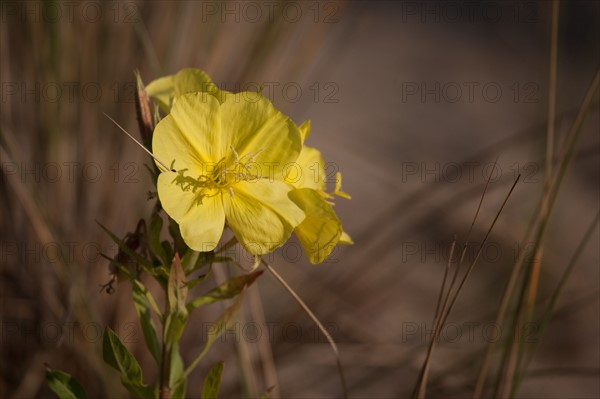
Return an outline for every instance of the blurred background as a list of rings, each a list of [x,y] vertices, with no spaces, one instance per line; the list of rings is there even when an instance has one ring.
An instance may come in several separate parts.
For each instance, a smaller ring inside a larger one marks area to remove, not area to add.
[[[517,174],[523,174],[453,309],[432,361],[428,389],[429,397],[467,397],[472,392],[488,341],[505,339],[509,331],[493,324],[512,266],[520,252],[534,244],[522,241],[543,191],[549,83],[551,1],[463,2],[227,1],[1,2],[0,243],[0,398],[54,397],[44,381],[44,364],[69,372],[82,382],[91,397],[127,397],[114,371],[101,362],[101,337],[104,326],[112,327],[144,366],[146,382],[157,377],[132,305],[130,284],[120,284],[112,296],[99,290],[109,279],[108,264],[99,254],[115,255],[117,248],[97,224],[96,220],[122,237],[151,212],[149,158],[101,113],[109,114],[131,132],[138,132],[134,108],[134,70],[138,69],[145,82],[189,66],[205,70],[220,88],[235,91],[264,89],[263,93],[298,123],[310,118],[313,131],[307,143],[322,150],[329,178],[342,170],[345,190],[354,198],[337,201],[336,210],[356,245],[337,249],[328,262],[312,267],[294,240],[271,256],[271,263],[322,320],[338,343],[350,393],[352,398],[395,398],[411,396],[431,336],[432,322],[452,239],[464,242],[489,175],[491,182],[471,236],[467,260],[471,260]],[[212,348],[208,357],[191,376],[188,395],[197,398],[208,366],[219,360],[226,361],[220,398],[257,397],[274,384],[273,397],[296,398],[340,397],[340,386],[334,357],[324,338],[289,294],[266,272],[251,289],[238,325]],[[555,312],[541,340],[526,341],[536,351],[517,397],[600,397],[599,236],[597,224],[558,300]],[[599,208],[599,118],[597,95],[591,105],[545,236],[534,323],[522,333],[536,338],[539,317]],[[560,148],[600,64],[600,2],[566,1],[559,4],[555,154]],[[200,350],[208,323],[222,311],[223,304],[216,304],[195,315],[181,342],[187,362]],[[211,288],[216,282],[208,281],[197,292]]]

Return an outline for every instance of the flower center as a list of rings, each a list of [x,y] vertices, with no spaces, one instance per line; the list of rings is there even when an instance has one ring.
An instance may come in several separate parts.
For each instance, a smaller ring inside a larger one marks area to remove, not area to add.
[[[252,181],[260,178],[259,167],[254,161],[256,157],[262,150],[255,153],[248,153],[240,157],[231,145],[231,152],[221,159],[215,164],[202,164],[202,173],[196,178],[190,176],[186,176],[187,169],[183,169],[178,171],[174,182],[181,187],[183,191],[191,191],[197,195],[197,199],[198,205],[202,203],[203,198],[216,196],[223,191],[228,191],[233,198],[233,186],[240,181]]]

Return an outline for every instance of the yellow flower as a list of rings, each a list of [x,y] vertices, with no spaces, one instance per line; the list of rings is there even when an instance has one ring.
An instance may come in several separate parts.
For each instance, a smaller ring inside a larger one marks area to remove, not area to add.
[[[163,171],[159,176],[157,185],[159,198],[165,211],[179,224],[182,236],[189,247],[195,250],[208,251],[216,247],[226,223],[249,252],[255,255],[266,254],[285,243],[294,229],[304,218],[304,213],[287,195],[294,188],[284,180],[284,171],[287,165],[295,162],[301,150],[302,141],[299,129],[289,118],[274,108],[268,99],[259,94],[246,92],[234,94],[228,93],[219,101],[216,96],[196,92],[176,96],[169,114],[158,123],[153,134],[153,152],[156,157],[171,167],[172,171]]]
[[[296,162],[296,168],[292,171],[288,170],[286,180],[297,188],[288,195],[304,212],[307,217],[296,227],[295,232],[311,263],[316,264],[323,262],[338,244],[353,244],[349,235],[343,231],[341,222],[334,210],[330,201],[335,194],[350,200],[350,196],[341,190],[341,173],[336,173],[336,185],[333,195],[326,193],[326,179],[324,162],[320,152],[315,148],[304,146]],[[306,121],[299,127],[303,143],[310,133],[310,122]]]
[[[300,208],[305,215],[303,219],[296,213],[295,231],[311,263],[315,264],[323,262],[338,244],[353,244],[350,236],[343,231],[340,220],[333,209],[331,201],[335,195],[350,199],[349,195],[341,191],[341,174],[336,174],[336,185],[332,194],[326,193],[326,184],[324,163],[320,152],[314,148],[302,145],[310,133],[310,120],[297,127],[300,136],[301,150],[295,161],[289,162],[294,156],[285,159],[268,161],[280,163],[284,167],[277,170],[288,185],[288,198]],[[184,68],[176,74],[156,79],[147,86],[147,92],[160,107],[165,114],[169,113],[179,97],[188,93],[204,93],[202,99],[212,95],[221,105],[230,100],[230,96],[240,96],[219,89],[204,71],[194,68]],[[220,185],[204,176],[200,178],[187,175],[188,171],[187,167],[180,171],[175,183],[179,191],[184,190],[204,193],[194,197],[198,203],[204,203],[204,197],[212,197],[210,187],[218,187],[220,195],[234,187],[224,179],[217,180],[227,183]],[[235,180],[252,181],[254,176],[243,165],[249,165],[252,154],[240,157],[237,150],[232,150],[233,158],[239,160],[228,167],[222,163],[217,165],[218,173],[228,175],[230,182],[233,175],[238,176]],[[244,235],[243,229],[233,227],[232,218],[228,215],[226,219],[242,243],[254,254],[264,254],[282,244],[289,235],[289,230],[283,229],[285,239],[274,245],[256,245],[260,240],[252,243],[241,240]],[[171,211],[164,205],[169,214],[178,222],[185,215],[193,219],[190,213],[175,206]],[[208,233],[199,234],[190,232],[185,233],[182,225],[182,234],[191,248],[203,250],[211,249],[211,245],[201,248],[192,246],[190,237],[208,236]],[[263,203],[267,204],[277,196],[262,196]],[[260,167],[263,172],[273,166],[264,162]],[[218,228],[212,234],[213,238],[221,235],[222,228]],[[265,230],[260,236],[264,238],[270,236]],[[214,159],[207,164],[215,169]],[[235,114],[221,117],[236,118]],[[288,208],[289,202],[280,200]],[[246,233],[247,237],[259,235]],[[290,191],[289,184],[296,188]],[[178,220],[173,214],[181,215]],[[159,183],[159,197],[162,190]],[[251,93],[241,93],[243,97]],[[188,145],[182,141],[181,146]],[[281,189],[279,194],[286,191]]]
[[[146,88],[147,93],[155,102],[166,115],[169,112],[176,98],[184,94],[198,92],[207,93],[213,95],[221,104],[227,96],[232,94],[230,92],[219,90],[210,77],[202,70],[195,68],[184,68],[174,75],[168,75],[157,79],[149,83]]]

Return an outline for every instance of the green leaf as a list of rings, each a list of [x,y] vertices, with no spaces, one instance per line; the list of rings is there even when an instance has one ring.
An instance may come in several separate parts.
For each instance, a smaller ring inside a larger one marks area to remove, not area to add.
[[[174,242],[175,246],[175,250],[179,253],[182,258],[186,253],[189,248],[183,239],[181,235],[180,228],[177,222],[172,219],[170,219],[169,227],[169,231]]]
[[[209,277],[212,275],[212,265],[209,265],[209,266],[205,274],[200,275],[196,278],[192,280],[188,281],[187,286],[188,284],[188,289],[192,289],[198,284],[204,281]]]
[[[220,387],[221,381],[221,376],[223,369],[224,362],[222,361],[215,364],[210,370],[205,378],[202,390],[201,397],[203,399],[217,399]]]
[[[107,327],[104,334],[103,341],[103,358],[106,363],[120,372],[121,381],[124,387],[128,389],[130,393],[140,398],[155,398],[155,391],[150,386],[143,384],[141,367],[135,358],[124,345],[116,334],[111,329]]]
[[[87,399],[87,396],[81,384],[69,374],[62,371],[56,370],[46,367],[46,382],[53,392],[61,399]]]
[[[213,289],[203,296],[196,298],[187,305],[188,312],[200,306],[214,303],[223,300],[230,299],[241,293],[246,286],[250,286],[264,271],[258,271],[233,278],[218,287]]]
[[[163,220],[158,213],[154,213],[151,218],[150,225],[148,241],[148,245],[150,249],[154,254],[160,258],[163,264],[168,265],[172,257],[168,258],[160,240],[160,236],[162,229],[163,224]]]
[[[184,399],[186,391],[186,381],[182,379],[184,368],[183,361],[179,352],[178,344],[177,343],[172,346],[172,356],[170,372],[169,384],[171,388],[171,399]]]
[[[157,314],[159,318],[163,317],[162,313],[160,310],[156,301],[149,290],[138,280],[133,278],[132,283],[133,287],[138,290],[145,296],[147,302],[155,313]]]
[[[158,366],[161,362],[161,350],[156,331],[152,318],[152,315],[149,303],[146,295],[150,295],[149,291],[140,283],[133,285],[132,295],[134,300],[134,304],[141,324],[146,346],[156,361]]]
[[[236,319],[236,315],[241,305],[245,292],[245,288],[237,297],[230,307],[227,308],[223,313],[215,322],[212,328],[208,328],[207,338],[204,346],[201,351],[183,373],[183,379],[187,378],[200,361],[206,354],[210,348],[222,333],[228,329],[231,328]]]
[[[181,262],[178,254],[176,253],[171,266],[167,291],[167,296],[169,308],[169,313],[165,324],[166,334],[165,338],[167,342],[173,344],[178,341],[182,333],[188,318],[188,311],[185,304],[186,302],[188,290],[186,282],[185,275],[181,266]]]
[[[132,276],[128,269],[124,265],[117,261],[111,259],[112,263],[119,268],[119,273],[128,278],[131,282],[133,287],[145,296],[148,303],[161,319],[163,317],[161,311],[160,311],[156,302],[151,293],[139,280]]]
[[[214,251],[202,252],[196,251],[189,249],[186,254],[181,260],[183,269],[186,275],[190,274],[190,273],[212,263],[215,257],[214,255]]]

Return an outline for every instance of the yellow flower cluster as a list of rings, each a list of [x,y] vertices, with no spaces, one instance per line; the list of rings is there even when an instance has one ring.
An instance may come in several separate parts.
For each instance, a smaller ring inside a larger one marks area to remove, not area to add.
[[[262,94],[250,92],[232,93],[218,89],[207,74],[198,69],[186,68],[176,74],[157,79],[147,86],[148,94],[166,115],[157,125],[153,134],[152,149],[155,157],[171,169],[156,163],[161,170],[157,185],[159,198],[165,211],[179,224],[183,239],[190,248],[199,251],[213,251],[221,237],[225,226],[231,228],[239,242],[252,254],[258,256],[266,254],[283,245],[294,231],[312,264],[323,263],[337,244],[352,244],[351,238],[344,232],[331,202],[334,195],[351,198],[341,190],[341,174],[336,175],[336,187],[333,193],[326,193],[324,162],[319,151],[303,144],[310,132],[310,121],[297,126],[290,118],[279,111]]]

